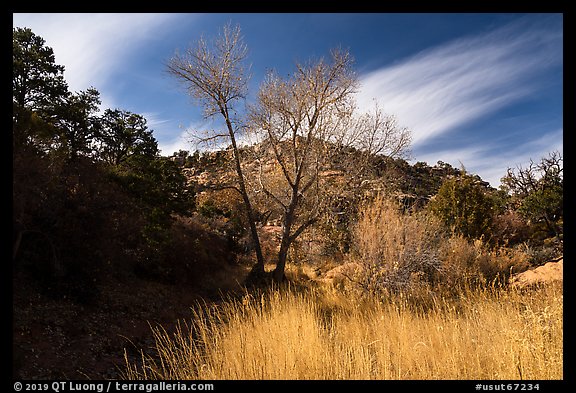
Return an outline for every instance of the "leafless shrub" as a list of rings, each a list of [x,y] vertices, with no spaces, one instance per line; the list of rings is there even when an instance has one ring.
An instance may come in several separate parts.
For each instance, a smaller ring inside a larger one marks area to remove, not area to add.
[[[470,241],[462,236],[452,236],[443,243],[439,251],[442,262],[441,277],[443,287],[452,290],[460,290],[464,287],[490,285],[500,285],[506,282],[511,273],[524,270],[528,267],[529,255],[518,248],[501,248],[491,249],[481,240]]]
[[[355,257],[361,268],[356,270],[354,276],[350,278],[368,292],[375,293],[390,291],[394,292],[411,289],[421,281],[432,282],[441,270],[442,263],[439,257],[439,251],[440,245],[444,238],[440,224],[431,216],[424,214],[403,214],[397,205],[390,201],[378,196],[374,201],[367,203],[361,211],[358,221],[354,230],[355,242]]]

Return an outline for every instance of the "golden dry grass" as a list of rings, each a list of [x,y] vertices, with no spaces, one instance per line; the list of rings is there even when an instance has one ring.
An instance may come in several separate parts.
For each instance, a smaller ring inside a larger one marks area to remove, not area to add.
[[[561,285],[552,285],[528,291],[493,289],[467,292],[456,298],[433,297],[432,307],[421,308],[400,295],[383,302],[357,301],[326,290],[301,291],[289,290],[276,290],[257,296],[248,294],[241,300],[230,300],[216,307],[197,307],[190,323],[181,323],[176,334],[169,334],[160,328],[154,329],[157,356],[143,356],[140,362],[128,362],[124,377],[138,379],[399,379],[562,379],[563,358],[562,323],[563,298]]]

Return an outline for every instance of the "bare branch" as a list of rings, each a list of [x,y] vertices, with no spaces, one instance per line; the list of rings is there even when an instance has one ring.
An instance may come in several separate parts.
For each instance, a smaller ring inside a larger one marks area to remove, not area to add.
[[[243,42],[239,26],[232,28],[230,25],[224,27],[222,32],[211,45],[203,38],[199,39],[196,46],[188,49],[184,54],[176,53],[166,64],[167,71],[176,77],[184,84],[191,96],[197,99],[204,108],[206,118],[221,112],[222,108],[230,108],[235,101],[245,98],[247,90],[248,76],[244,63],[247,56],[247,47]]]
[[[291,235],[289,239],[291,243],[295,241],[305,230],[314,224],[318,221],[318,217],[314,217],[306,221],[297,228],[295,232]]]
[[[280,198],[279,198],[271,192],[268,188],[264,186],[262,179],[262,175],[263,169],[262,163],[260,162],[259,174],[259,178],[260,190],[265,193],[265,194],[271,198],[285,210],[287,210],[288,207],[282,202]]]
[[[228,189],[231,189],[237,191],[241,196],[242,194],[242,193],[240,189],[236,186],[232,185],[220,185],[222,184],[216,185],[208,184],[204,186],[204,188],[209,189],[213,191],[220,191]]]

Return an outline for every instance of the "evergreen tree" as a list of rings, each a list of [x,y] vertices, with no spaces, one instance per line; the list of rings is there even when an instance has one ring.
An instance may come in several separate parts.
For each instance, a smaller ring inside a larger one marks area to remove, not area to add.
[[[64,67],[56,64],[52,48],[46,46],[44,39],[36,35],[29,28],[13,28],[13,143],[15,148],[19,148],[25,145],[38,145],[52,137],[53,129],[47,124],[54,115],[57,107],[61,105],[68,94],[68,87],[63,77]]]
[[[470,238],[479,238],[483,236],[490,236],[491,227],[493,219],[500,209],[497,198],[485,187],[478,183],[477,179],[469,175],[465,174],[462,176],[449,178],[444,181],[435,197],[430,201],[428,206],[430,210],[450,228],[456,232]]]
[[[103,160],[114,165],[118,165],[124,162],[132,155],[142,155],[153,157],[159,153],[157,142],[153,136],[152,130],[148,129],[146,120],[143,116],[123,110],[115,109],[116,110],[107,109],[101,119],[101,127],[97,144],[98,156]]]

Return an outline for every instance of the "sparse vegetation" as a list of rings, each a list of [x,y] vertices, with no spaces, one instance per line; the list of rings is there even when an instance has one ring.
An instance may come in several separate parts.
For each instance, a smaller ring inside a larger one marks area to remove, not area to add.
[[[521,270],[527,268],[529,256],[520,250],[491,249],[479,239],[471,240],[461,235],[450,235],[434,217],[425,212],[411,214],[403,213],[399,206],[379,196],[361,209],[354,237],[355,251],[341,272],[345,278],[337,286],[280,287],[264,292],[248,292],[240,299],[230,299],[217,307],[201,304],[197,305],[190,320],[184,321],[173,335],[158,327],[154,329],[155,355],[142,353],[140,360],[126,362],[125,378],[143,379],[563,379],[562,286],[557,284],[530,290],[511,289],[506,286],[510,270]]]

